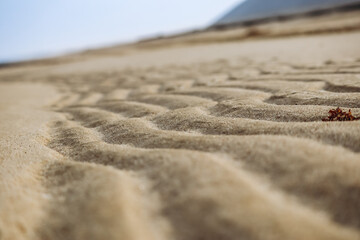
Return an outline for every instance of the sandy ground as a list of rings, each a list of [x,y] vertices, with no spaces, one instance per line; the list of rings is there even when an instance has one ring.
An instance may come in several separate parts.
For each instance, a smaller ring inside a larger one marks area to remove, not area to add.
[[[338,33],[325,33],[291,37],[261,38],[218,43],[206,41],[202,43],[140,49],[128,46],[129,51],[110,55],[102,50],[81,54],[74,60],[12,66],[0,69],[0,240],[23,239],[137,239],[184,239],[189,240],[212,239],[305,240],[360,239],[360,121],[348,122],[321,122],[330,109],[339,106],[347,110],[351,108],[354,115],[360,116],[360,32],[355,30]]]

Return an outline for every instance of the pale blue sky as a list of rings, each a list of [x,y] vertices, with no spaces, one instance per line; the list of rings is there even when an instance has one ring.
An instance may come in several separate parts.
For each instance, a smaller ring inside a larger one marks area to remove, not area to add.
[[[0,0],[0,62],[45,56],[94,47],[135,40],[145,36],[156,35],[162,33],[169,33],[208,26],[225,12],[242,0],[55,0]]]

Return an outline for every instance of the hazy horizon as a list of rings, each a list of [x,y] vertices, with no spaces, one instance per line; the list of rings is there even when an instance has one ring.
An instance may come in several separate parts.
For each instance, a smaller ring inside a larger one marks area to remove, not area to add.
[[[194,2],[182,1],[171,2],[163,0],[155,0],[151,2],[140,0],[121,2],[114,0],[106,0],[102,1],[96,0],[80,0],[76,1],[66,0],[59,2],[48,2],[44,0],[35,0],[30,2],[17,0],[5,0],[0,2],[0,33],[2,40],[0,47],[0,62],[9,62],[33,59],[64,54],[70,52],[134,41],[147,37],[180,32],[205,27],[214,22],[226,12],[244,0],[217,0],[209,2],[202,0]]]

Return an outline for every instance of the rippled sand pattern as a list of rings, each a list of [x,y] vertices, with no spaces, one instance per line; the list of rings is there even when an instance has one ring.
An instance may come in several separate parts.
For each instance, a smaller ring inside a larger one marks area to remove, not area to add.
[[[322,239],[360,239],[360,122],[322,122],[329,109],[336,107],[351,108],[354,115],[360,115],[360,59],[341,58],[314,64],[292,64],[276,59],[263,61],[247,56],[234,59],[213,60],[200,63],[145,67],[132,67],[87,73],[72,73],[31,77],[22,74],[16,81],[50,84],[61,92],[61,98],[54,102],[47,110],[58,115],[47,124],[46,137],[42,143],[54,153],[56,160],[43,163],[35,168],[29,167],[41,186],[37,192],[42,193],[43,204],[32,206],[42,212],[39,222],[32,228],[34,239],[143,239],[215,240],[226,239],[270,240],[281,239],[301,240]],[[5,240],[14,236],[30,240],[29,221],[16,226],[4,218],[0,227]]]
[[[187,68],[177,67],[163,69],[129,70],[122,72],[77,77],[76,84],[71,84],[71,93],[57,103],[56,110],[67,115],[67,120],[56,122],[51,127],[52,136],[49,146],[73,161],[94,163],[101,166],[111,166],[128,181],[145,182],[149,192],[135,197],[150,201],[148,194],[156,194],[156,212],[150,213],[161,218],[172,231],[172,236],[177,239],[232,239],[236,238],[259,239],[352,239],[350,230],[345,230],[346,227],[360,228],[360,160],[359,156],[360,146],[359,122],[339,123],[326,123],[320,122],[329,109],[338,106],[352,109],[355,114],[360,114],[360,80],[348,81],[345,86],[339,76],[360,73],[360,62],[326,64],[312,69],[300,66],[280,66],[275,69],[262,64],[240,61],[232,65],[223,60]],[[160,231],[165,239],[170,238],[143,219],[136,219],[155,232]],[[111,223],[126,221],[121,215],[113,218]],[[112,183],[123,184],[121,178],[117,181],[109,176]],[[245,75],[240,69],[252,70],[251,74]],[[141,211],[147,211],[147,207],[139,205]],[[129,182],[128,190],[132,192],[131,186]],[[111,202],[121,201],[112,198]],[[308,78],[311,73],[315,78]],[[108,189],[108,181],[104,181]],[[326,212],[327,218],[321,213]]]

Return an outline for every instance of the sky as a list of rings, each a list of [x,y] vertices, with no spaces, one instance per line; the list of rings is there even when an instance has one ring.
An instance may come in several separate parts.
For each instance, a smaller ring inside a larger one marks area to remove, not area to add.
[[[0,62],[17,61],[50,56],[75,51],[133,41],[146,37],[179,32],[205,27],[214,22],[233,7],[244,0],[56,0],[0,0]]]

